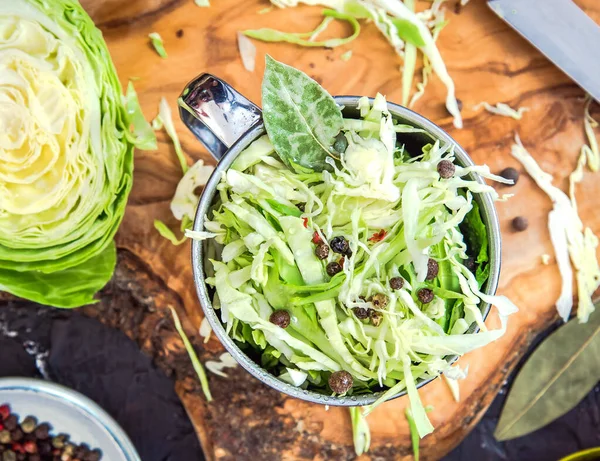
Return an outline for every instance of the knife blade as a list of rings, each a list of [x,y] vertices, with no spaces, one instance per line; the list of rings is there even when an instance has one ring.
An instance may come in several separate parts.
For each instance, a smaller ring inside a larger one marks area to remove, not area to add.
[[[595,99],[600,103],[600,27],[582,10],[571,0],[488,0],[489,7],[502,19],[518,32]]]

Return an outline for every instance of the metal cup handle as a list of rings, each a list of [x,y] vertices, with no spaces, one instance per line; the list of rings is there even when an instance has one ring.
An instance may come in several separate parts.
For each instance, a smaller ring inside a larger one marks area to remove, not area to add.
[[[210,74],[202,74],[187,85],[178,100],[180,116],[184,123],[215,158],[218,162],[230,147],[245,133],[254,125],[261,121],[262,112],[257,106],[247,99],[225,82]]]

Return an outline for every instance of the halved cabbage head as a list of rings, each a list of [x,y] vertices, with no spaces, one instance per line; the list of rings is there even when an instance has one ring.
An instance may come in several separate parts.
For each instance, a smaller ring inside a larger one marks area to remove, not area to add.
[[[79,4],[72,0],[11,0],[0,3],[0,289],[38,302],[61,307],[72,307],[94,302],[93,296],[112,276],[116,259],[113,238],[121,221],[132,182],[134,143],[139,142],[129,130],[130,117],[125,108],[120,84],[101,33]]]

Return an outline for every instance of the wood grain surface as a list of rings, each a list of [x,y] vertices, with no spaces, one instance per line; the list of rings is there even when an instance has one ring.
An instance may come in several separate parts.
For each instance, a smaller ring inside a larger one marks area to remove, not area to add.
[[[191,0],[82,0],[83,5],[104,33],[123,85],[133,76],[147,118],[154,117],[160,98],[165,95],[174,110],[180,90],[197,74],[208,71],[224,79],[258,104],[265,53],[293,65],[315,77],[331,94],[386,95],[390,101],[400,101],[400,60],[373,25],[365,25],[359,40],[336,50],[304,49],[292,45],[258,43],[257,69],[253,74],[244,70],[237,50],[236,31],[267,26],[293,31],[311,30],[320,20],[320,8],[308,7],[257,14],[269,4],[264,0],[213,0],[211,8],[197,8]],[[516,131],[544,170],[554,174],[558,186],[565,188],[583,141],[583,91],[493,14],[482,0],[473,0],[456,15],[453,1],[447,3],[449,23],[438,43],[463,104],[464,130],[455,130],[444,107],[445,89],[436,77],[414,109],[445,128],[478,163],[487,163],[494,172],[510,165],[522,170],[509,152]],[[438,459],[459,443],[476,423],[533,337],[556,318],[554,304],[561,286],[554,258],[548,266],[542,265],[540,255],[553,253],[547,230],[547,215],[552,203],[525,174],[511,191],[516,197],[498,206],[503,236],[503,268],[499,291],[520,306],[520,312],[511,318],[507,333],[501,340],[460,359],[460,365],[469,365],[469,377],[461,383],[462,402],[456,404],[440,379],[420,390],[424,403],[435,407],[430,417],[437,430],[422,441],[422,460]],[[190,385],[190,376],[178,376],[178,391],[194,423],[208,460],[317,460],[354,458],[348,410],[324,407],[290,399],[264,386],[239,369],[228,379],[209,376],[216,401],[206,404],[197,386]],[[134,187],[122,228],[118,235],[118,245],[140,266],[116,277],[142,298],[151,298],[157,310],[173,304],[188,316],[187,328],[203,358],[219,354],[221,347],[214,339],[204,346],[194,333],[203,317],[193,286],[189,244],[176,248],[159,236],[152,224],[156,218],[177,226],[169,211],[169,203],[181,174],[170,140],[160,132],[158,152],[137,153]],[[360,459],[411,459],[409,432],[403,413],[406,397],[382,405],[368,419],[372,432],[372,451]],[[588,172],[577,191],[583,223],[600,233],[600,214],[596,210],[600,188],[599,178]],[[473,106],[483,101],[530,107],[521,121],[495,116]],[[176,125],[190,162],[201,159],[214,164],[210,156],[177,119]],[[162,35],[169,58],[161,59],[151,47],[147,35],[153,31]],[[529,218],[528,231],[514,234],[509,220],[520,215]],[[600,23],[600,5],[597,0],[578,1]],[[352,48],[352,60],[343,63],[339,55]],[[500,323],[493,313],[487,321],[492,329]],[[149,279],[158,287],[147,293]]]

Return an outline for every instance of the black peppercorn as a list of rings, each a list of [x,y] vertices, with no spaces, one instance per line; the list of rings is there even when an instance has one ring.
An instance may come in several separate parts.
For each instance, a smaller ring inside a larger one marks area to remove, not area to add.
[[[38,444],[38,449],[39,453],[43,456],[51,454],[53,448],[50,442],[46,440],[44,440]]]
[[[450,178],[454,175],[455,171],[455,167],[453,163],[451,161],[447,160],[442,160],[438,163],[437,168],[437,170],[441,178],[446,179]]]
[[[376,293],[378,294],[373,295],[371,299],[371,301],[374,307],[380,309],[384,308],[388,305],[389,299],[386,295],[381,293]]]
[[[337,371],[332,373],[328,381],[328,383],[332,391],[338,394],[343,394],[352,388],[353,384],[353,379],[351,375],[346,371]]]
[[[428,261],[427,267],[427,271],[426,280],[430,281],[436,278],[439,272],[439,264],[435,260],[430,258]]]
[[[333,148],[336,152],[340,153],[344,153],[347,149],[348,145],[348,141],[345,135],[341,132],[336,136],[334,143],[333,144]]]
[[[342,266],[337,262],[333,261],[328,264],[327,263],[326,270],[327,274],[332,277],[338,273],[342,271]]]
[[[361,307],[356,307],[354,308],[353,309],[354,315],[359,319],[363,320],[368,318],[369,316],[369,309]]]
[[[23,439],[24,435],[23,431],[21,429],[17,428],[10,433],[12,441],[17,442],[21,441]]]
[[[179,38],[183,37],[184,33],[183,29],[178,29],[176,32],[176,37]]]
[[[418,299],[424,304],[430,303],[434,298],[434,294],[432,290],[428,288],[420,288],[422,289],[418,290],[417,295]]]
[[[477,264],[475,258],[471,256],[469,256],[463,263],[466,268],[473,273],[475,273],[477,269]]]
[[[329,248],[327,244],[323,243],[320,244],[315,247],[315,254],[318,258],[322,260],[326,259],[329,255]]]
[[[270,322],[282,328],[287,328],[290,323],[290,315],[287,311],[283,310],[277,310],[272,313],[269,318]]]
[[[4,420],[3,425],[8,431],[11,431],[17,428],[18,424],[18,420],[16,416],[17,415],[11,414]]]
[[[394,290],[401,290],[404,284],[404,280],[400,277],[394,277],[390,279],[389,284],[390,282],[390,287]]]
[[[101,454],[100,450],[96,449],[95,449],[90,452],[85,460],[86,461],[99,461],[101,458]]]
[[[306,203],[298,203],[296,206],[300,211],[305,212]]]
[[[349,243],[344,236],[337,236],[330,240],[331,250],[338,254],[347,255],[350,251]]]
[[[369,313],[370,318],[370,322],[376,327],[380,325],[383,319],[383,315],[379,312],[372,309],[371,309]]]
[[[517,216],[519,217],[515,217],[512,221],[512,226],[515,231],[520,232],[525,231],[528,227],[528,219],[522,216]]]
[[[35,436],[39,439],[46,439],[49,437],[50,425],[46,423],[41,423],[35,430]]]
[[[508,180],[512,180],[514,184],[507,184],[507,186],[515,186],[518,181],[520,175],[518,171],[514,168],[510,167],[507,167],[501,171],[499,175]]]
[[[73,456],[77,459],[83,460],[89,451],[89,447],[87,445],[83,444],[77,447],[76,446]]]

